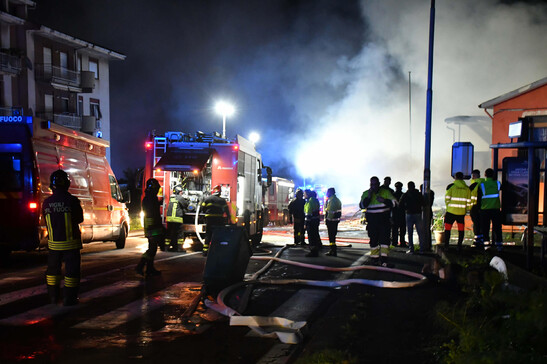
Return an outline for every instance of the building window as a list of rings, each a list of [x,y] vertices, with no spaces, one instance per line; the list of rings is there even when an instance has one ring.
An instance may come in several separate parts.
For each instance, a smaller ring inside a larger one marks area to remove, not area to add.
[[[89,62],[89,71],[94,72],[95,76],[95,79],[99,79],[99,69],[98,60],[92,59],[90,57]]]
[[[64,113],[68,113],[69,111],[69,99],[67,98],[61,98],[61,112]]]
[[[78,108],[77,112],[79,116],[82,116],[83,114],[84,109],[83,102],[83,98],[82,96],[78,96]]]
[[[102,116],[100,108],[100,104],[98,99],[90,99],[90,114],[91,116],[95,116],[96,120],[101,120],[102,118]]]

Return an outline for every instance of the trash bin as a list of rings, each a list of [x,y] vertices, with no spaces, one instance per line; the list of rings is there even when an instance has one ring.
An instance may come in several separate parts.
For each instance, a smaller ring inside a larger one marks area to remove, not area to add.
[[[211,243],[206,262],[203,276],[205,293],[216,298],[216,297],[221,290],[227,287],[243,280],[252,251],[249,243],[249,239],[245,228],[236,226],[226,225],[227,226],[218,227],[214,230]]]

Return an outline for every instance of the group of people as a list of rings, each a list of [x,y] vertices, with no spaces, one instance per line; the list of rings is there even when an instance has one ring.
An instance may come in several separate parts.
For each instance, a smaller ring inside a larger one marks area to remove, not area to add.
[[[458,230],[458,240],[457,244],[458,250],[461,250],[464,237],[465,221],[465,215],[469,212],[473,224],[474,240],[474,245],[481,248],[490,243],[490,226],[492,226],[492,237],[497,249],[502,250],[502,221],[500,197],[501,186],[500,182],[494,179],[494,173],[493,169],[489,168],[484,171],[484,178],[480,178],[480,170],[473,170],[469,186],[463,181],[464,176],[462,172],[457,172],[454,177],[455,179],[454,183],[448,185],[445,196],[446,212],[444,221],[445,229],[443,240],[444,247],[448,248],[449,244],[452,226],[456,221]]]
[[[305,255],[308,257],[318,257],[322,247],[321,239],[319,234],[320,216],[320,204],[317,198],[317,193],[309,189],[304,190],[298,189],[295,193],[295,198],[290,201],[288,208],[290,216],[290,220],[294,225],[294,245],[305,245],[305,233],[307,231],[310,248],[310,252]],[[325,223],[327,227],[329,240],[329,251],[325,254],[328,256],[337,256],[336,236],[338,231],[338,225],[341,217],[342,209],[342,203],[336,195],[335,189],[332,187],[327,190],[327,200],[324,206],[324,213]]]

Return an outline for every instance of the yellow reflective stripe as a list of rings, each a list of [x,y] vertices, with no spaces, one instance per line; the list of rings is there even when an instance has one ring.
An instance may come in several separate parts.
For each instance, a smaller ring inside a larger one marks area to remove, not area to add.
[[[46,279],[47,285],[52,286],[56,286],[60,283],[61,279],[61,276],[59,275],[46,275]]]
[[[65,276],[64,282],[64,286],[67,287],[78,287],[79,285],[80,280],[79,277],[71,277]]]
[[[64,250],[79,249],[80,247],[80,241],[78,240],[73,240],[69,241],[48,241],[48,248],[51,250],[63,251]]]
[[[104,211],[109,209],[106,207],[94,207],[93,210],[102,210]]]
[[[46,215],[46,224],[48,232],[49,239],[53,240],[53,236],[51,223],[50,214]]]
[[[462,208],[466,208],[467,205],[465,204],[461,204],[452,203],[448,204],[448,207]]]

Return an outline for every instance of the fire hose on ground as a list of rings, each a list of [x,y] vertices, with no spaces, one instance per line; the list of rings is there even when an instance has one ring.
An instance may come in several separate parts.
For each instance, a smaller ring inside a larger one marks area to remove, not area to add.
[[[250,280],[237,283],[224,289],[218,294],[216,302],[206,299],[204,305],[223,315],[230,317],[230,326],[247,326],[252,330],[262,336],[277,337],[281,342],[289,344],[298,344],[302,338],[301,329],[306,326],[306,321],[294,321],[281,317],[247,316],[243,316],[236,310],[228,306],[225,302],[225,298],[234,290],[244,286],[249,286],[243,296],[239,311],[243,311],[253,286],[257,284],[278,285],[300,285],[329,288],[336,288],[354,284],[360,284],[383,288],[408,288],[424,284],[427,280],[426,276],[414,272],[388,267],[363,265],[346,267],[330,267],[298,262],[282,259],[278,257],[288,246],[278,252],[275,257],[251,257],[251,259],[268,261],[267,265],[253,275]],[[405,282],[363,279],[346,279],[335,281],[322,281],[299,279],[259,280],[258,276],[264,272],[274,261],[306,268],[337,272],[345,272],[363,270],[372,270],[399,274],[415,278],[415,280]]]

